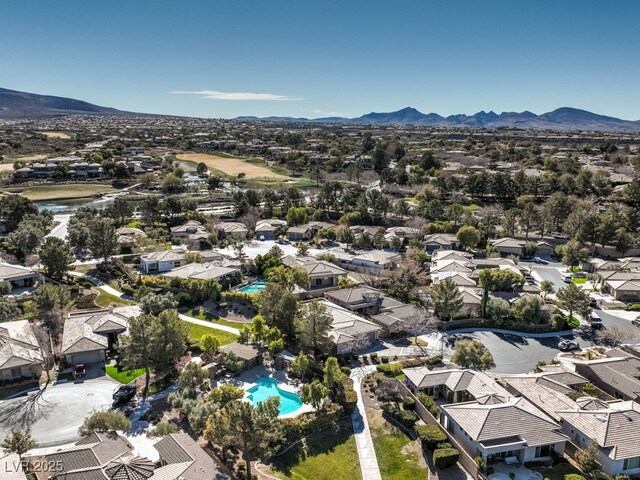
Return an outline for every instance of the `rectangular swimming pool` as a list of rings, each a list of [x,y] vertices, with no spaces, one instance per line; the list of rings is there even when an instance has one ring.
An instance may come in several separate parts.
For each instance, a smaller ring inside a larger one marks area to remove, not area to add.
[[[260,293],[265,287],[267,282],[263,280],[258,280],[248,285],[244,286],[237,290],[240,292],[247,293]]]

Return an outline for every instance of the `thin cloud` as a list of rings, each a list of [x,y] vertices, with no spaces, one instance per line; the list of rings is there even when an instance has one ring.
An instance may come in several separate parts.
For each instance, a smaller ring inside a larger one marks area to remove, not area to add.
[[[284,95],[265,93],[241,92],[226,92],[211,90],[202,90],[198,91],[172,91],[171,94],[180,94],[197,95],[204,99],[232,101],[292,101],[303,100],[300,98],[295,98]]]

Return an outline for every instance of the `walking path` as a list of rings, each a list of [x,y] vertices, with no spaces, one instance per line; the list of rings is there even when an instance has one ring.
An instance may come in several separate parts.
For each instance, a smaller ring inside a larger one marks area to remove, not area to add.
[[[206,327],[223,331],[238,335],[240,334],[240,330],[236,328],[224,325],[218,324],[208,321],[199,319],[182,314],[179,314],[180,319],[188,322]]]
[[[73,271],[68,271],[67,273],[72,276],[88,278],[86,279],[103,290],[107,293],[112,295],[116,297],[121,297],[125,294],[117,290],[112,287],[106,283],[99,279],[90,275],[81,272]]]
[[[354,388],[357,394],[357,404],[356,408],[352,414],[352,421],[363,480],[381,480],[381,477],[369,427],[362,396],[361,389],[361,382],[364,377],[375,370],[375,366],[370,365],[359,368],[355,368],[352,372],[350,376],[354,383]]]

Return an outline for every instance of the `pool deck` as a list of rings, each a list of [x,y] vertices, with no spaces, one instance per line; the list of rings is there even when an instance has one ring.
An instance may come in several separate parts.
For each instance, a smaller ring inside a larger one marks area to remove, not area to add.
[[[241,388],[245,391],[244,401],[248,401],[249,394],[248,390],[256,385],[257,380],[262,377],[266,377],[276,380],[280,389],[293,394],[300,395],[300,389],[293,385],[291,380],[284,371],[280,370],[270,369],[262,365],[260,365],[249,370],[236,377],[229,379],[222,378],[217,380],[212,380],[212,387],[216,387],[222,384],[228,383]],[[312,406],[303,403],[302,407],[289,414],[280,415],[279,418],[291,418],[299,416],[300,414],[314,411]]]

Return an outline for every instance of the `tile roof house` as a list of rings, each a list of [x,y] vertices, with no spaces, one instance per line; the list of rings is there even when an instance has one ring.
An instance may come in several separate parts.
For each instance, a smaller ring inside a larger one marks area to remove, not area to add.
[[[164,250],[142,255],[140,258],[140,268],[142,272],[147,274],[165,272],[181,266],[185,264],[185,258],[189,252],[183,249],[174,249],[170,250]],[[225,260],[222,254],[209,250],[205,251],[197,251],[192,253],[197,253],[201,257],[203,262],[220,261]]]
[[[640,397],[640,358],[625,356],[620,357],[601,359],[586,361],[574,361],[575,372],[586,378],[592,383],[613,397],[629,400],[638,400]]]
[[[255,235],[258,240],[274,240],[276,237],[276,232],[280,229],[286,229],[287,221],[276,219],[264,219],[257,221],[255,229]]]
[[[629,276],[633,278],[627,279],[612,279],[616,276],[621,276],[619,275],[613,275],[608,279],[604,281],[604,285],[608,294],[612,296],[615,300],[624,301],[636,301],[640,299],[640,273],[631,273]]]
[[[217,262],[209,262],[207,263],[192,263],[181,266],[162,273],[161,276],[171,278],[175,277],[184,279],[201,280],[214,280],[221,281],[239,272],[239,268],[222,266]]]
[[[336,227],[336,225],[330,223],[318,221],[313,221],[297,226],[290,227],[287,231],[287,238],[292,241],[309,240],[315,237],[324,228],[330,229]]]
[[[211,457],[188,435],[184,433],[174,433],[164,437],[153,446],[159,453],[161,467],[156,468],[150,480],[228,480],[227,476],[223,474]]]
[[[127,332],[129,323],[127,319],[140,313],[139,307],[119,307],[121,308],[87,311],[71,312],[65,322],[60,353],[70,365],[99,363],[104,362],[106,350],[110,349],[117,340],[118,336]]]
[[[553,255],[556,245],[554,243],[544,240],[522,239],[507,237],[499,239],[491,240],[489,242],[499,253],[506,255],[513,254],[511,255],[522,256],[524,253],[524,248],[527,243],[531,242],[537,245],[536,255],[540,255],[549,256]]]
[[[310,282],[309,289],[320,289],[338,286],[340,278],[347,278],[347,272],[343,269],[332,263],[325,261],[317,260],[311,257],[296,257],[288,255],[282,258],[283,264],[291,268],[295,266],[301,267],[309,274]]]
[[[330,291],[324,294],[325,298],[338,305],[349,310],[360,314],[369,315],[376,314],[385,309],[403,305],[402,303],[395,300],[378,290],[373,288],[364,286],[365,287],[356,287]]]
[[[577,408],[562,410],[558,412],[562,420],[562,431],[580,447],[586,447],[590,442],[594,442],[598,447],[599,455],[598,461],[606,473],[613,476],[620,474],[634,475],[640,473],[640,444],[635,440],[640,437],[640,404],[634,401],[605,402],[594,399],[579,399]]]
[[[563,455],[566,439],[560,430],[560,425],[550,419],[526,399],[496,394],[484,395],[473,401],[446,405],[441,406],[441,420],[445,428],[451,433],[472,457],[480,456],[488,462],[504,460],[510,463],[520,463],[550,460],[554,454]]]
[[[338,247],[319,252],[321,254],[329,254],[334,256],[337,264],[346,269],[361,272],[381,272],[393,270],[397,268],[402,258],[399,253],[380,250],[364,250],[358,251],[348,250]]]
[[[232,237],[242,239],[246,238],[249,232],[248,228],[243,224],[239,222],[221,222],[214,225],[214,227],[216,232],[219,239],[223,239],[228,237]]]
[[[207,230],[201,223],[195,220],[190,220],[182,225],[177,226],[170,229],[170,234],[172,238],[195,240],[202,239],[208,239],[209,232]]]
[[[428,235],[425,239],[425,250],[428,252],[432,252],[436,250],[450,250],[454,249],[458,245],[458,241],[456,235],[452,234],[444,233],[433,233],[435,234]]]
[[[28,320],[20,320],[0,323],[0,380],[17,380],[21,378],[37,378],[41,375],[43,359],[42,353],[32,327]]]
[[[336,346],[336,353],[340,355],[351,352],[356,348],[361,347],[365,344],[372,345],[378,341],[378,335],[381,327],[370,321],[344,308],[334,304],[324,299],[318,300],[326,309],[326,313],[332,317],[330,336]]]

